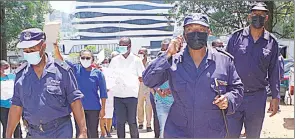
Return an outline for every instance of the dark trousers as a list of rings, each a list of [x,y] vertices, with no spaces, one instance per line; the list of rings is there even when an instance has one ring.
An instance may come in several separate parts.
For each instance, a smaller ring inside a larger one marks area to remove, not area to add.
[[[136,117],[137,111],[137,107],[138,99],[133,97],[127,98],[120,98],[114,97],[114,109],[116,114],[117,122],[117,132],[118,138],[125,138],[125,125],[126,121],[128,122],[130,131],[131,138],[139,138],[139,134],[137,124]]]
[[[155,138],[159,138],[160,134],[160,128],[159,121],[157,116],[156,105],[154,99],[154,97],[152,93],[150,93],[150,99],[153,111],[154,125],[154,130]]]
[[[234,114],[230,115],[227,116],[228,119],[229,135],[230,138],[239,138],[244,123],[245,128],[246,138],[260,138],[260,136],[264,119],[265,115],[265,111],[267,96],[266,92],[262,91],[256,91],[258,92],[250,93],[244,93],[244,96],[242,104],[239,107]]]
[[[99,116],[100,110],[84,110],[85,114],[86,123],[87,129],[87,134],[88,138],[98,138],[98,130],[99,120]],[[77,123],[75,124],[76,128],[76,137],[78,137],[79,133],[79,128],[77,124]]]
[[[0,108],[0,113],[1,117],[0,115],[0,120],[2,124],[3,129],[2,138],[6,138],[6,131],[8,120],[9,108],[0,107],[1,109]],[[21,123],[19,123],[16,128],[14,134],[14,138],[22,138],[21,134],[22,135],[20,124]]]

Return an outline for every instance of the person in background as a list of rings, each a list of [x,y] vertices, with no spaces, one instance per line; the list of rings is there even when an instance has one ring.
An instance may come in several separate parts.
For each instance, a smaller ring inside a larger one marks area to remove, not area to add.
[[[15,74],[16,69],[21,65],[18,61],[12,61],[10,62],[11,72],[13,74]]]
[[[45,52],[46,46],[46,35],[40,28],[30,28],[21,32],[17,47],[23,51],[24,59],[28,61],[17,68],[13,96],[11,100],[12,104],[9,111],[9,115],[6,133],[6,138],[11,138],[22,116],[24,123],[28,130],[27,137],[30,138],[72,138],[73,134],[73,130],[70,113],[72,112],[80,130],[79,138],[87,138],[87,130],[85,118],[81,101],[83,95],[77,86],[75,77],[70,67],[65,63],[56,59],[55,60]]]
[[[125,138],[125,125],[126,121],[127,121],[129,125],[131,138],[139,138],[139,134],[137,124],[136,116],[137,110],[139,85],[142,81],[142,73],[144,70],[144,66],[140,58],[132,53],[131,52],[131,48],[132,46],[130,38],[126,37],[120,39],[119,44],[120,45],[117,49],[120,53],[120,55],[115,56],[111,61],[109,68],[114,70],[118,70],[126,72],[129,72],[129,75],[134,75],[129,78],[121,79],[123,82],[127,82],[132,78],[133,81],[137,81],[138,85],[135,85],[132,87],[125,86],[127,91],[113,90],[112,90],[114,94],[114,105],[115,111],[117,118],[117,132],[118,138]]]
[[[117,129],[116,124],[117,123],[115,111],[113,113],[112,123],[111,132],[114,130],[112,129],[116,130]],[[118,55],[119,55],[119,52],[115,51],[114,50],[111,54],[111,56],[109,60],[109,63],[111,63],[112,58],[113,58]]]
[[[114,112],[114,108],[113,104],[114,102],[114,98],[113,94],[111,90],[110,91],[107,85],[107,89],[108,99],[106,101],[105,115],[101,120],[100,124],[101,134],[100,138],[105,138],[106,134],[108,138],[109,137],[112,137],[110,133],[111,133],[112,121],[113,114]],[[102,68],[102,72],[104,73],[104,71],[108,69],[109,61],[109,59],[107,58],[103,60],[101,64]]]
[[[164,138],[164,129],[167,117],[171,106],[174,100],[170,90],[168,81],[167,81],[160,86],[155,88],[156,92],[155,90],[154,97],[157,114],[157,117],[159,121],[160,129],[160,138]],[[164,39],[161,44],[161,50],[158,55],[162,55],[168,48],[169,45],[171,41],[171,39],[166,38],[168,39]]]
[[[89,50],[84,50],[80,51],[80,57],[79,55],[80,63],[78,64],[74,64],[68,61],[65,62],[70,65],[71,69],[72,68],[77,79],[78,87],[82,92],[84,95],[84,99],[83,97],[82,102],[84,109],[85,115],[88,132],[87,134],[89,138],[98,138],[98,132],[99,118],[103,118],[105,115],[105,105],[107,97],[107,92],[105,78],[102,72],[98,69],[91,67],[94,61],[94,57],[92,52]],[[63,59],[58,48],[58,45],[55,45],[55,51],[54,53],[56,58],[63,61]],[[76,137],[79,133],[79,129],[77,125],[76,126]],[[98,93],[99,91],[100,95]],[[100,102],[101,99],[101,104]]]
[[[139,126],[138,127],[139,129],[143,129],[144,117],[144,112],[146,115],[146,128],[147,132],[152,132],[151,124],[152,114],[152,108],[149,96],[150,90],[150,89],[141,82],[140,81],[140,85],[138,95],[138,99],[137,114],[138,122]],[[146,48],[142,48],[138,51],[138,55],[142,61],[144,66],[146,67],[149,61],[147,61],[147,50]],[[145,105],[145,109],[144,107]]]
[[[224,47],[223,42],[219,39],[217,39],[212,42],[212,47],[215,48],[220,49],[224,49]]]
[[[280,97],[279,89],[280,85],[279,64],[278,57],[279,59],[278,43],[275,37],[265,29],[264,25],[268,19],[268,12],[267,5],[261,1],[252,5],[248,18],[251,24],[244,28],[238,30],[233,33],[229,39],[227,46],[227,51],[234,56],[234,63],[237,71],[244,85],[244,97],[241,105],[234,114],[228,116],[229,132],[230,138],[239,138],[244,123],[245,128],[246,138],[259,138],[260,136],[265,116],[265,112],[267,97],[267,92],[270,91],[272,96],[270,110],[272,113],[268,116],[273,117],[277,113]]]
[[[0,107],[0,119],[3,129],[2,134],[2,138],[6,138],[6,131],[8,120],[9,109],[11,106],[11,98],[10,98],[3,100],[2,97],[1,98]],[[0,79],[1,83],[1,87],[3,85],[2,82],[7,81],[14,81],[15,77],[14,71],[12,74],[12,68],[7,61],[3,60],[1,60],[1,75]],[[21,128],[20,123],[19,123],[16,128],[14,132],[14,138],[22,138]],[[3,93],[7,93],[3,90],[2,89],[1,93],[1,96],[4,95]],[[13,86],[10,87],[13,88]],[[12,91],[11,94],[13,93]]]

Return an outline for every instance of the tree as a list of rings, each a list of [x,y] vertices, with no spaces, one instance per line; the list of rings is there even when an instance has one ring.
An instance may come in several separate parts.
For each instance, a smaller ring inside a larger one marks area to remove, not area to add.
[[[190,13],[196,12],[205,14],[209,17],[210,23],[210,28],[215,36],[229,34],[233,31],[244,27],[249,25],[247,18],[249,14],[251,6],[255,1],[193,1],[181,0],[176,2],[174,7],[169,11],[168,19],[177,19],[179,25],[182,22],[184,17]],[[293,15],[294,11],[294,5],[293,1],[279,2],[269,1],[265,1],[266,4],[269,10],[269,19],[266,25],[266,29],[272,32],[280,32],[279,38],[282,37],[291,38],[294,31],[294,19]],[[287,19],[289,24],[284,24],[284,26],[288,27],[288,30],[284,30],[284,28],[278,31],[276,26],[280,26],[283,24],[278,24],[279,22],[284,23]],[[170,1],[166,1],[170,3],[175,3]]]
[[[1,20],[1,50],[2,48],[1,55],[1,59],[6,59],[7,55],[7,50],[15,51],[18,40],[19,33],[23,30],[27,28],[37,27],[38,28],[43,28],[44,22],[44,14],[45,14],[52,11],[51,9],[48,1],[1,1],[1,12],[0,16]]]
[[[90,50],[92,52],[96,52],[96,46],[89,45],[84,48],[86,50]]]

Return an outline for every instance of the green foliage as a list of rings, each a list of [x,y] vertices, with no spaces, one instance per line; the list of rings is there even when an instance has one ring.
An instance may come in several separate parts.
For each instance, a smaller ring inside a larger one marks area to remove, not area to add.
[[[209,17],[210,23],[210,28],[214,35],[216,36],[229,34],[233,31],[238,29],[249,25],[247,17],[249,14],[251,5],[255,2],[253,1],[202,1],[198,0],[192,1],[194,0],[180,0],[176,2],[170,0],[166,0],[167,3],[174,3],[175,5],[169,12],[168,19],[176,19],[179,26],[183,21],[184,17],[190,13],[201,13],[205,14]],[[274,8],[269,10],[274,12],[269,14],[269,16],[274,18],[268,22],[272,25],[266,28],[279,36],[277,38],[294,38],[294,1],[278,1],[274,2],[268,1],[265,3],[270,7]]]
[[[70,53],[69,56],[70,58],[74,59],[79,57],[79,53]]]
[[[96,46],[89,45],[87,46],[83,49],[88,50],[89,50],[93,52],[97,51],[96,50]]]
[[[105,54],[106,57],[110,57],[112,52],[113,51],[107,48],[104,48]]]
[[[7,42],[7,46],[8,50],[15,50],[15,48],[19,35],[20,32],[25,29],[34,27],[42,29],[44,24],[44,14],[45,14],[52,11],[49,4],[49,1],[18,1],[8,0],[2,2],[1,7],[5,9],[5,13],[4,22],[1,26],[1,36],[3,36],[4,41]]]

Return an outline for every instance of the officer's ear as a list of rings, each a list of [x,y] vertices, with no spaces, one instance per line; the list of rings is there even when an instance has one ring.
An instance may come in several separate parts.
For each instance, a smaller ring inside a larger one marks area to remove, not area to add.
[[[45,50],[46,48],[46,42],[43,42],[42,46],[42,50]]]
[[[212,35],[212,33],[209,27],[208,32],[208,36],[211,35]]]
[[[265,21],[266,22],[267,22],[269,18],[268,14],[267,16],[266,14]]]

